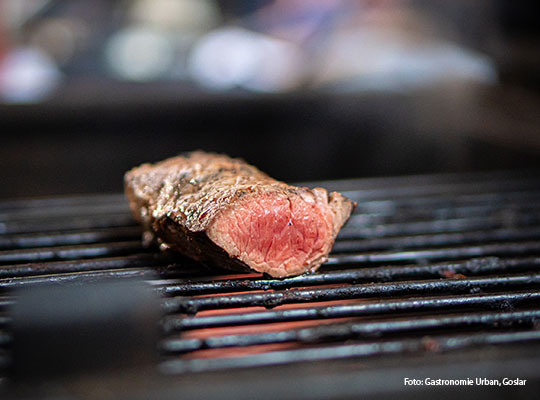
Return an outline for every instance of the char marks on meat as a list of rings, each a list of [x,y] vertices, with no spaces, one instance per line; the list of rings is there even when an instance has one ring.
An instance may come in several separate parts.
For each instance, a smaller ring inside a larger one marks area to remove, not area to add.
[[[199,261],[235,269],[250,269],[276,277],[292,276],[315,270],[326,261],[337,234],[352,212],[355,203],[336,192],[328,193],[325,189],[297,187],[278,181],[239,159],[233,159],[228,156],[197,151],[153,164],[144,164],[127,172],[125,176],[125,188],[133,214],[143,224],[147,235],[151,233],[166,248],[173,249]]]

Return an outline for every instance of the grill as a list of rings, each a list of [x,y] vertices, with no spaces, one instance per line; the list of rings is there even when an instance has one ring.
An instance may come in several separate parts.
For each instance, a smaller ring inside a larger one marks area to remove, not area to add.
[[[0,201],[0,362],[7,377],[11,366],[10,347],[12,340],[10,309],[17,301],[16,289],[44,284],[88,284],[105,279],[112,280],[143,279],[160,297],[164,316],[160,322],[158,376],[163,394],[179,389],[184,393],[240,395],[250,393],[252,382],[264,376],[274,396],[288,394],[297,398],[325,397],[320,383],[325,379],[333,397],[403,390],[403,376],[416,377],[426,374],[457,377],[475,373],[481,377],[528,376],[530,391],[540,375],[532,366],[540,362],[540,180],[537,173],[502,172],[318,182],[314,184],[341,191],[359,205],[339,236],[329,260],[316,274],[276,280],[257,274],[234,274],[229,271],[202,267],[177,255],[165,254],[141,244],[141,229],[131,217],[125,198],[119,194]],[[303,390],[291,386],[280,388],[279,382],[294,373]],[[222,385],[203,386],[220,378]]]

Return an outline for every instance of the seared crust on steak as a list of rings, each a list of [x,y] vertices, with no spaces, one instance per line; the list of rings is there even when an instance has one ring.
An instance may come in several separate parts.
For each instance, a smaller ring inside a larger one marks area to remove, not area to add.
[[[154,164],[144,164],[125,173],[125,188],[133,214],[143,225],[146,231],[154,233],[163,246],[179,251],[197,260],[230,268],[247,270],[252,269],[277,277],[295,275],[318,268],[326,259],[337,234],[352,212],[354,203],[337,192],[327,193],[326,189],[297,187],[275,180],[242,160],[220,155],[196,151],[183,156],[174,157]],[[257,240],[268,244],[262,249]]]

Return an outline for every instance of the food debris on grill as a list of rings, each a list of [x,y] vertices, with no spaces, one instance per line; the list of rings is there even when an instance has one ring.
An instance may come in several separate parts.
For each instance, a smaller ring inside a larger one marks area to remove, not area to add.
[[[144,164],[127,172],[125,176],[125,188],[132,212],[143,225],[147,233],[154,235],[164,248],[175,250],[204,263],[215,264],[234,269],[252,270],[276,277],[292,276],[315,270],[326,260],[339,231],[350,215],[355,205],[351,200],[336,192],[327,193],[326,189],[297,187],[275,180],[242,160],[222,155],[196,151],[183,156],[174,157],[154,164]]]

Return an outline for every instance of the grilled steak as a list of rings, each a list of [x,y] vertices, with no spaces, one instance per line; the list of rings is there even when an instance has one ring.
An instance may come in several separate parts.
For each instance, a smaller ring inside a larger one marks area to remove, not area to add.
[[[153,234],[164,248],[171,248],[199,261],[235,269],[250,269],[276,277],[292,276],[315,270],[326,261],[337,234],[350,215],[354,206],[353,202],[336,192],[328,193],[325,189],[297,187],[275,180],[242,160],[198,151],[152,164],[144,164],[127,172],[125,176],[125,189],[134,215],[143,225],[148,234]]]

